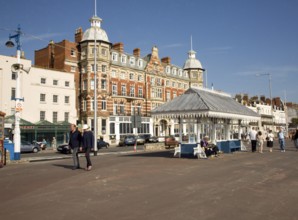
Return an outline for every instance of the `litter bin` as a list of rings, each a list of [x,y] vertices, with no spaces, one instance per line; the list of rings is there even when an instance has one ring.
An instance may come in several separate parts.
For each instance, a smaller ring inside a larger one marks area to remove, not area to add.
[[[5,151],[8,150],[10,155],[10,160],[15,160],[14,155],[14,144],[10,141],[8,140],[4,140],[4,147]]]

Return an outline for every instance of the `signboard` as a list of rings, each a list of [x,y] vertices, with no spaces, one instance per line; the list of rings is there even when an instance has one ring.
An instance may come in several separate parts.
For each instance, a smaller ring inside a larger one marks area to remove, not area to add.
[[[16,112],[21,112],[23,109],[23,102],[19,100],[16,100],[16,107],[15,108]]]

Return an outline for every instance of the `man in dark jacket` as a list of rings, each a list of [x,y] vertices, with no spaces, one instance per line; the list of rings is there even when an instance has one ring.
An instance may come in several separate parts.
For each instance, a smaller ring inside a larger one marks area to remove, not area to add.
[[[69,141],[69,146],[72,151],[72,153],[74,165],[73,169],[80,169],[80,164],[78,154],[79,150],[81,146],[81,134],[78,130],[75,124],[71,124],[70,126],[70,130]]]
[[[93,132],[89,130],[89,126],[86,124],[84,124],[83,127],[83,133],[82,146],[85,153],[87,163],[87,167],[86,170],[89,171],[91,170],[92,166],[92,164],[90,158],[90,153],[91,149],[94,149],[94,137]]]

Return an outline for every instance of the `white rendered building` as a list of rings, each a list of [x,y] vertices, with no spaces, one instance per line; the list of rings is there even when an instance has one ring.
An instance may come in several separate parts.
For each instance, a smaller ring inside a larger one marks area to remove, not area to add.
[[[75,92],[74,77],[73,73],[52,70],[33,67],[30,60],[20,59],[25,69],[30,69],[29,74],[21,70],[20,79],[20,90],[21,98],[24,98],[23,107],[20,118],[34,124],[46,121],[53,123],[65,122],[76,123],[77,118],[75,104]],[[15,100],[14,100],[16,84],[15,75],[11,70],[11,66],[17,62],[17,58],[0,55],[0,110],[6,113],[6,116],[14,115],[15,109]]]

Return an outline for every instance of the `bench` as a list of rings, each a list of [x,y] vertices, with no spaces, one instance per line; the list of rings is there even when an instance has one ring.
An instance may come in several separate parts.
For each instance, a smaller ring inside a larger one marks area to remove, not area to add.
[[[179,144],[179,147],[175,147],[174,157],[175,156],[178,154],[179,154],[179,158],[184,157],[182,156],[187,157],[187,156],[190,157],[197,156],[199,158],[206,158],[205,152],[204,152],[199,144],[194,143],[190,144]]]
[[[241,151],[241,141],[239,140],[227,140],[223,141],[217,141],[217,143],[216,143],[220,151],[224,152],[225,153],[231,153],[235,151]]]

